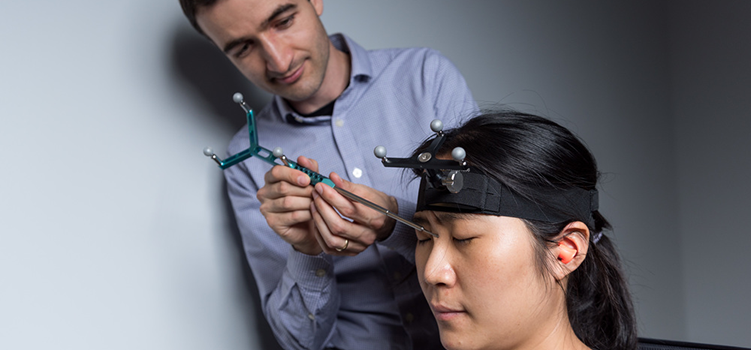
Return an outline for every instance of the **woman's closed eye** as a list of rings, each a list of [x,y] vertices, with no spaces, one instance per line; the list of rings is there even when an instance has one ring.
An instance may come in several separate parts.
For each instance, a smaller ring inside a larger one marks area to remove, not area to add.
[[[416,230],[416,232],[417,240],[418,244],[423,244],[427,243],[433,239],[433,236],[427,234],[419,230]]]
[[[452,240],[458,244],[462,244],[465,245],[470,243],[470,242],[476,238],[477,237],[461,238],[453,237]]]

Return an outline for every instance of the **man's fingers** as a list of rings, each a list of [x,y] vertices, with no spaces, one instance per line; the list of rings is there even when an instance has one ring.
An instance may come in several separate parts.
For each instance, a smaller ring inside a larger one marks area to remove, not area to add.
[[[318,172],[318,162],[313,159],[302,156],[299,156],[297,160],[298,165],[300,165],[311,170],[315,172]]]
[[[271,168],[264,176],[264,180],[266,184],[271,184],[279,182],[287,182],[302,187],[310,185],[310,180],[308,176],[304,173],[298,170],[293,169],[285,166],[278,165]]]
[[[272,200],[288,196],[303,197],[309,198],[313,190],[311,186],[303,186],[301,187],[285,181],[278,181],[276,182],[267,182],[257,193],[257,198],[263,203],[268,200]],[[303,174],[308,181],[310,180]]]
[[[269,214],[282,213],[301,210],[308,210],[312,200],[310,197],[288,196],[276,198],[267,200],[262,203],[260,209],[264,215]]]
[[[329,177],[336,186],[351,192],[354,190],[354,185],[353,183],[342,178],[336,173],[335,172],[331,172],[329,176]]]
[[[265,216],[268,225],[278,233],[283,236],[287,228],[291,228],[296,225],[311,220],[311,214],[309,208],[305,208],[305,210],[300,210],[274,214]]]
[[[313,197],[314,207],[312,207],[323,220],[323,224],[326,228],[324,231],[320,225],[318,225],[319,229],[328,233],[346,238],[356,238],[351,231],[353,224],[342,218],[333,207],[318,194],[314,192]],[[329,186],[323,185],[325,187]]]
[[[314,208],[323,221],[317,222],[317,226],[326,240],[332,248],[338,247],[337,242],[333,237],[349,239],[361,244],[363,247],[367,247],[374,242],[374,236],[370,233],[370,228],[357,223],[348,221],[340,216],[341,210],[333,207],[315,192],[314,196]],[[321,226],[325,226],[325,229]]]
[[[355,215],[357,214],[357,208],[355,207],[355,203],[350,200],[339,193],[333,188],[321,183],[315,185],[315,189],[316,193],[320,196],[330,205],[336,208],[343,215],[350,218],[355,219]]]
[[[315,228],[313,231],[316,238],[324,252],[331,255],[348,256],[353,256],[358,254],[368,247],[354,240],[332,234],[326,222],[320,212],[316,209],[316,205],[313,203],[310,208],[310,210]],[[344,219],[337,217],[338,220],[345,221]]]

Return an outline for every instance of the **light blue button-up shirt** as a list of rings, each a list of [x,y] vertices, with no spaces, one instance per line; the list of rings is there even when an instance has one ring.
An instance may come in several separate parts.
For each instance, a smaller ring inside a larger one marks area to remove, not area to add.
[[[398,223],[390,238],[375,244],[355,257],[336,257],[325,254],[310,256],[297,252],[270,229],[260,212],[256,192],[264,183],[264,174],[271,168],[267,163],[251,158],[224,171],[247,258],[257,283],[264,313],[281,345],[286,349],[320,349],[326,347],[345,349],[430,349],[441,348],[437,326],[420,289],[414,264],[415,235],[413,229]],[[424,48],[394,49],[367,51],[342,34],[329,37],[337,48],[350,54],[352,66],[349,85],[336,101],[332,116],[302,118],[278,96],[256,115],[259,144],[267,148],[282,147],[286,155],[294,160],[299,154],[317,160],[322,174],[337,173],[347,180],[377,189],[398,198],[400,216],[410,219],[414,212],[419,183],[399,169],[385,168],[372,152],[376,145],[385,145],[390,156],[407,158],[418,144],[431,135],[429,124],[434,119],[441,119],[448,128],[478,109],[464,79],[452,63],[436,51]],[[227,152],[232,155],[249,147],[248,129],[242,128],[232,140]]]

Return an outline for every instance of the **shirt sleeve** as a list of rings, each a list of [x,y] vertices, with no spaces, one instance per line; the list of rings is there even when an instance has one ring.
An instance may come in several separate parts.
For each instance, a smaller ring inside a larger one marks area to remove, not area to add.
[[[317,256],[310,256],[296,251],[270,228],[259,209],[260,203],[256,197],[258,186],[250,175],[245,163],[240,163],[224,171],[229,197],[231,201],[247,258],[258,288],[263,312],[281,346],[286,349],[323,349],[334,333],[340,298],[335,278],[332,257],[322,253]]]

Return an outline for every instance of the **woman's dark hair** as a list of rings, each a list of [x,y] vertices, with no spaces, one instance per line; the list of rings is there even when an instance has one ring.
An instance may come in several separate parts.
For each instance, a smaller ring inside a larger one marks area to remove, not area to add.
[[[449,154],[454,147],[463,147],[467,154],[465,160],[473,167],[507,186],[513,191],[547,210],[560,210],[547,206],[540,198],[551,193],[561,193],[576,188],[587,190],[595,189],[599,175],[594,157],[580,140],[568,130],[555,122],[538,116],[505,110],[484,113],[469,120],[459,127],[446,131],[446,140],[437,154]],[[632,303],[618,253],[608,236],[598,235],[605,229],[610,229],[610,225],[598,211],[593,211],[594,227],[589,227],[591,237],[587,256],[580,266],[570,274],[565,292],[569,320],[576,335],[588,346],[595,349],[616,349],[631,350],[637,348],[636,324]],[[537,243],[535,248],[537,264],[543,276],[551,277],[551,251],[547,248],[569,222],[577,221],[590,222],[572,210],[567,216],[571,220],[555,223],[524,220],[534,235]],[[427,140],[413,155],[421,153],[430,144]],[[598,236],[596,244],[592,238]]]

